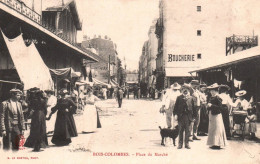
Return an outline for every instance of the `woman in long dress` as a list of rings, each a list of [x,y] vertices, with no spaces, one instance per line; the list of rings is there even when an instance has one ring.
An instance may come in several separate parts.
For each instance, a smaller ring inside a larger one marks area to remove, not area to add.
[[[222,101],[217,94],[218,94],[218,83],[217,85],[216,83],[212,85],[207,88],[210,89],[211,97],[209,100],[208,104],[209,116],[209,123],[208,134],[207,145],[211,146],[212,149],[220,149],[220,147],[226,146],[227,142],[224,125],[221,112],[222,108]]]
[[[221,111],[223,119],[225,130],[226,135],[227,139],[230,139],[231,138],[230,123],[229,116],[230,110],[233,105],[232,99],[230,97],[228,93],[228,91],[230,88],[229,86],[225,85],[220,85],[219,88],[219,94],[220,92],[219,96],[222,100],[222,109]]]
[[[29,109],[33,112],[32,116],[30,134],[26,141],[25,145],[23,146],[27,147],[31,147],[34,148],[34,151],[40,151],[40,148],[46,148],[48,145],[46,130],[46,124],[47,104],[47,99],[43,97],[43,92],[36,88],[32,88],[34,89],[30,92],[30,97]]]
[[[71,137],[75,137],[78,136],[76,127],[74,119],[73,114],[75,114],[77,107],[72,100],[69,99],[65,97],[68,92],[66,89],[62,89],[60,93],[61,97],[57,102],[57,104],[53,109],[52,107],[52,111],[48,119],[50,119],[52,114],[53,114],[57,111],[58,111],[55,125],[54,134],[51,141],[54,144],[60,146],[69,145],[67,144],[71,143]]]
[[[101,124],[99,118],[98,112],[96,108],[95,102],[101,100],[93,94],[93,90],[91,89],[88,90],[88,95],[84,97],[85,104],[83,116],[84,122],[83,128],[82,132],[87,133],[91,132],[95,132],[97,128],[101,128]]]

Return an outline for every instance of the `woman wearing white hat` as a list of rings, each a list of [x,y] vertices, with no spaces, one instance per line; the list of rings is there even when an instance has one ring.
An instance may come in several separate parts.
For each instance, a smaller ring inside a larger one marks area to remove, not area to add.
[[[239,98],[235,101],[234,106],[238,108],[236,109],[243,110],[247,110],[249,107],[249,102],[244,98],[244,94],[245,96],[247,92],[244,90],[243,90],[236,92],[235,95],[236,96]]]
[[[207,106],[209,111],[209,121],[208,136],[207,145],[212,146],[209,148],[216,149],[220,149],[220,147],[226,146],[227,140],[224,125],[221,113],[222,105],[222,101],[220,97],[219,99],[218,93],[218,89],[219,87],[217,83],[214,83],[214,84],[208,87],[206,87],[210,90],[211,96],[211,98],[210,98]]]

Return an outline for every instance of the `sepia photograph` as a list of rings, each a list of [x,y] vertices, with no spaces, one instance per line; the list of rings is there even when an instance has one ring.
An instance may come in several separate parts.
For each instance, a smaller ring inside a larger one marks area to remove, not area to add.
[[[88,0],[0,0],[0,164],[27,164],[31,163],[46,164],[105,164],[210,164],[260,164],[260,49],[258,38],[260,31],[260,0]]]

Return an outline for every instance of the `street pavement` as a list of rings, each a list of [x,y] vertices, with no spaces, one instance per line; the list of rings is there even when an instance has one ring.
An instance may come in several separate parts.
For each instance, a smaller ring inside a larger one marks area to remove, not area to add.
[[[207,163],[217,164],[221,163],[226,164],[252,164],[260,163],[260,140],[254,141],[246,139],[243,141],[237,138],[228,141],[228,145],[224,148],[220,150],[212,150],[206,145],[207,137],[200,137],[201,141],[195,141],[190,143],[191,149],[177,149],[177,145],[173,146],[171,139],[167,139],[166,146],[161,146],[161,138],[158,126],[166,127],[165,115],[159,113],[159,109],[161,105],[160,100],[152,100],[148,99],[134,100],[131,96],[130,99],[124,99],[122,108],[118,108],[115,98],[98,102],[97,104],[101,109],[100,116],[102,127],[94,133],[82,134],[80,130],[83,122],[81,113],[74,116],[80,136],[72,138],[72,143],[68,146],[59,147],[55,146],[51,143],[51,136],[48,137],[50,147],[39,153],[33,152],[31,148],[26,148],[17,152],[1,152],[0,161],[5,160],[9,163],[14,162],[14,163],[26,161],[30,163],[87,163],[172,163],[176,164],[181,163],[200,164]],[[260,137],[259,130],[256,136]],[[25,136],[30,132],[26,131]],[[18,157],[23,158],[18,160]],[[260,127],[258,124],[258,130]],[[177,137],[176,144],[178,140]]]

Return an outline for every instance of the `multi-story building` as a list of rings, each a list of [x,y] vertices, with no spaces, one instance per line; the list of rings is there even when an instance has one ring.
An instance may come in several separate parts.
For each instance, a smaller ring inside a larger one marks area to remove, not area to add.
[[[225,49],[226,41],[226,37],[232,36],[232,33],[235,32],[237,27],[233,20],[236,20],[234,15],[237,9],[235,8],[237,2],[230,0],[214,0],[209,3],[205,1],[185,0],[180,1],[176,0],[160,0],[159,5],[159,18],[156,25],[156,34],[158,38],[158,52],[156,60],[157,83],[159,88],[161,88],[171,84],[176,81],[180,83],[188,82],[191,76],[188,72],[208,63],[219,59],[218,56],[226,55]]]
[[[74,0],[58,1],[51,1],[43,6],[42,4],[43,0],[35,0],[30,5],[28,1],[8,0],[0,0],[0,27],[4,34],[9,38],[17,38],[22,32],[22,37],[24,42],[27,46],[34,42],[36,48],[40,55],[41,59],[48,68],[53,69],[66,68],[70,67],[77,71],[82,71],[82,59],[90,60],[94,62],[98,60],[91,56],[80,47],[77,46],[76,41],[77,31],[81,29],[81,23],[77,12],[76,3]],[[8,48],[5,46],[1,46],[0,57],[0,79],[9,81],[20,82],[22,81],[18,74],[15,66],[9,52]],[[0,87],[1,92],[0,99],[13,85],[10,83],[5,85],[5,87]],[[3,37],[0,37],[1,45],[5,45],[4,42]],[[58,84],[59,79],[55,79],[55,84]],[[34,71],[33,67],[29,70]],[[38,76],[42,76],[40,72]],[[10,48],[16,48],[15,46]],[[27,65],[23,66],[27,68]]]
[[[88,49],[95,49],[98,56],[99,62],[94,63],[90,64],[91,69],[95,69],[95,74],[92,76],[99,80],[106,83],[110,82],[111,80],[116,81],[117,81],[117,58],[118,60],[117,46],[109,37],[105,36],[103,38],[100,36],[96,37],[95,35],[91,40],[89,37],[85,36],[83,41],[82,43],[82,47]],[[109,72],[109,68],[110,70],[110,75]]]
[[[149,77],[148,74],[148,67],[147,69],[148,61],[148,41],[145,41],[143,45],[142,52],[142,53],[139,59],[139,69],[140,79],[140,83],[146,84],[147,86]]]

